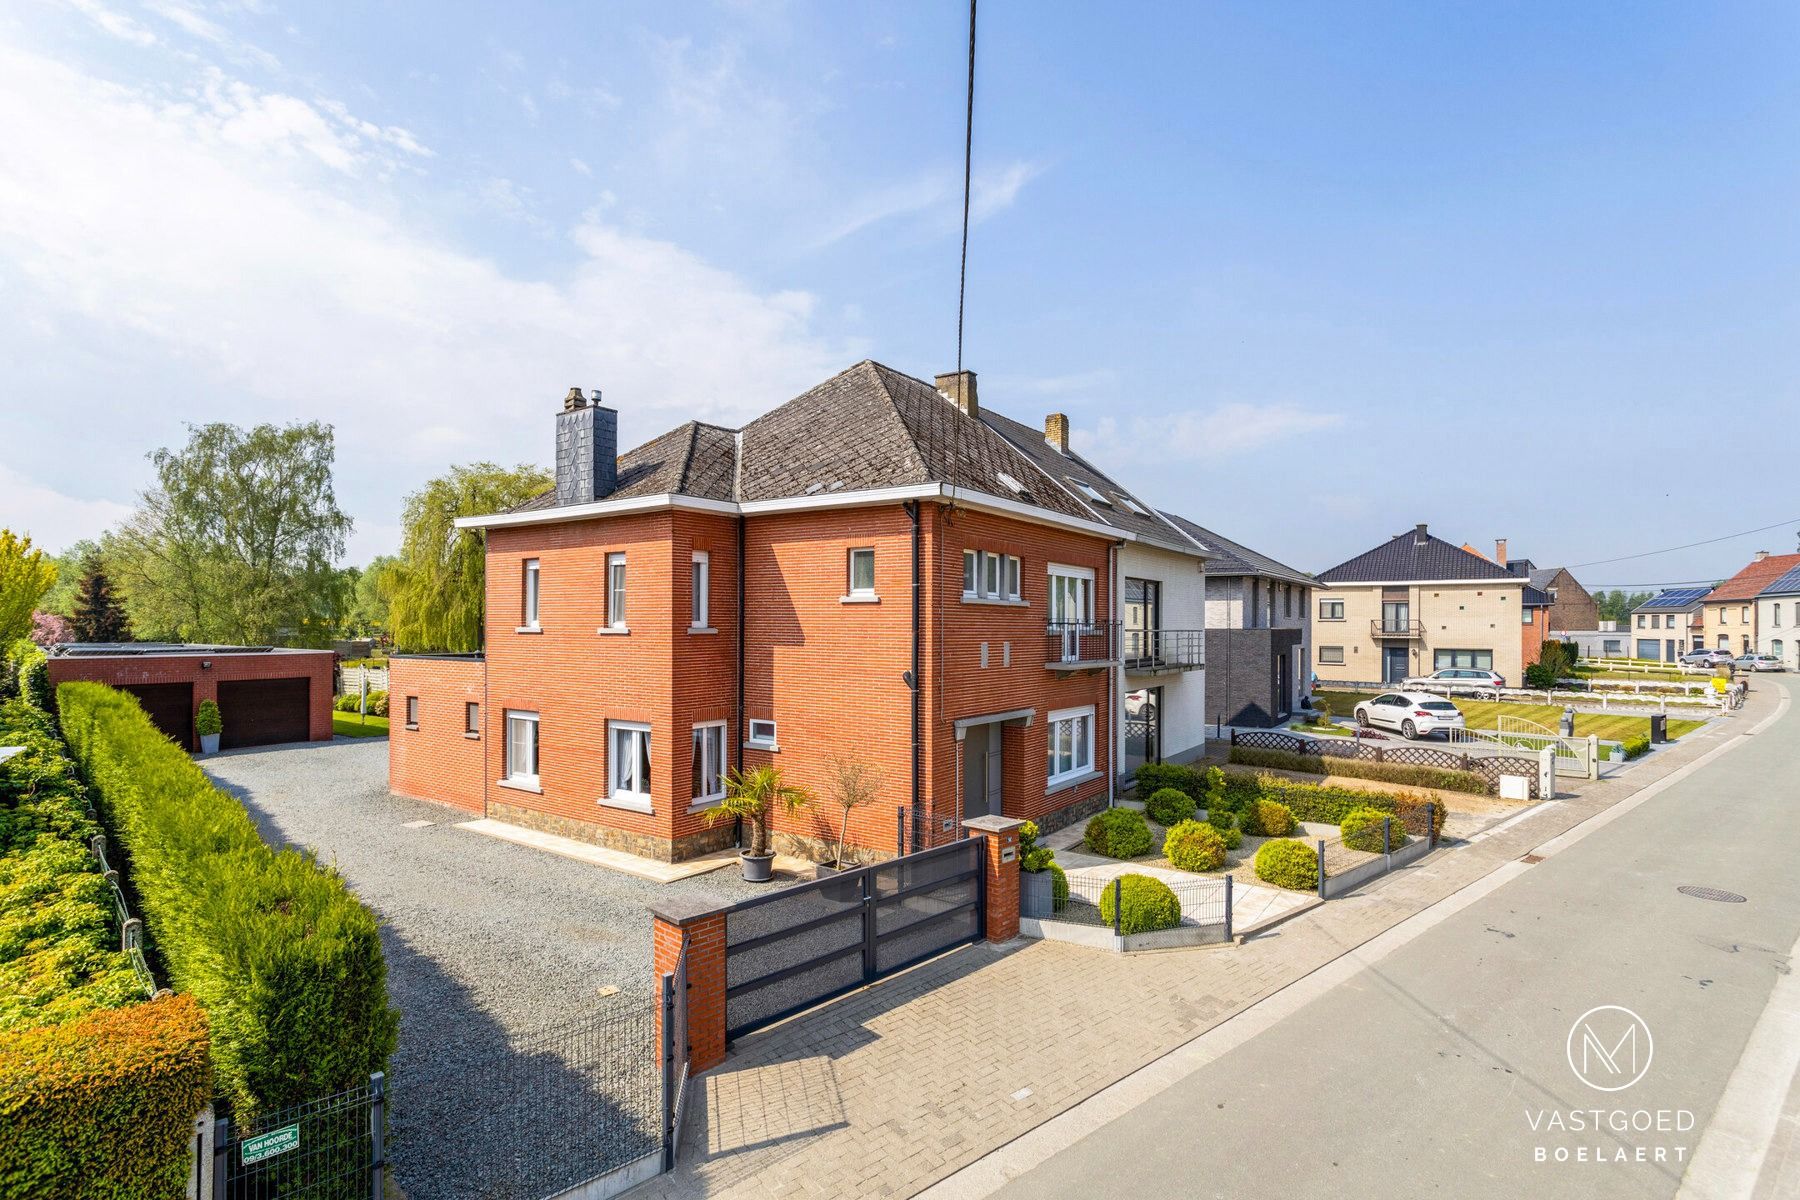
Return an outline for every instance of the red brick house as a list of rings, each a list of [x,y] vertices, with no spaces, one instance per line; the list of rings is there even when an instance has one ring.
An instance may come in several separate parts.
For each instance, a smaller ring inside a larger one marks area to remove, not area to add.
[[[1102,523],[1064,487],[979,419],[974,373],[940,376],[935,386],[866,360],[737,430],[692,422],[617,456],[616,413],[571,391],[557,420],[557,487],[513,510],[459,521],[487,537],[485,652],[479,656],[397,656],[390,666],[390,787],[396,792],[664,860],[685,858],[736,844],[732,824],[705,825],[727,770],[770,764],[824,798],[815,808],[773,822],[779,850],[816,855],[833,840],[843,812],[828,797],[834,756],[863,762],[879,775],[879,799],[851,816],[849,840],[868,857],[930,845],[957,838],[964,816],[1000,813],[1058,826],[1104,807],[1112,791],[1117,647],[1112,591],[1119,544],[1133,535]]]

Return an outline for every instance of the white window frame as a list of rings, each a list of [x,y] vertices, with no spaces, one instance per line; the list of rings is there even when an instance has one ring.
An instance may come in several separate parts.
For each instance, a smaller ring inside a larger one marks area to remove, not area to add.
[[[1094,705],[1051,711],[1046,720],[1047,756],[1047,786],[1054,786],[1089,776],[1095,772],[1094,759],[1096,736]],[[1069,724],[1070,739],[1069,750],[1069,765],[1066,770],[1057,771],[1059,726]],[[1081,736],[1085,732],[1085,745]]]
[[[541,790],[541,725],[539,713],[534,710],[504,710],[503,775],[501,784],[535,791]],[[513,730],[515,722],[530,725],[533,731],[531,750],[533,759],[530,773],[517,770]]]
[[[540,629],[541,593],[541,561],[535,557],[522,561],[522,586],[521,631],[534,631]]]
[[[846,550],[846,589],[843,599],[847,601],[865,601],[877,599],[875,584],[875,549],[871,547],[851,547]],[[869,569],[869,581],[867,586],[859,587],[856,582],[858,556],[867,556]]]
[[[710,629],[710,557],[708,552],[696,551],[692,553],[691,570],[691,631]]]
[[[979,552],[972,549],[965,549],[963,553],[964,562],[963,573],[963,594],[965,598],[978,595],[979,572]]]
[[[691,754],[700,755],[702,786],[709,777],[716,784],[712,789],[697,791],[692,797],[689,811],[696,811],[716,806],[725,797],[725,779],[727,770],[725,749],[726,743],[727,723],[721,720],[697,723],[692,727]],[[690,756],[690,782],[693,777],[693,760]],[[707,763],[708,755],[716,755],[716,761]]]
[[[607,726],[607,744],[608,794],[602,802],[608,806],[647,814],[652,812],[651,784],[651,727],[648,723],[628,721],[608,721]],[[634,782],[641,786],[633,788],[625,786],[624,779],[627,767]],[[623,754],[620,747],[621,735],[625,735],[627,743]]]
[[[1094,621],[1095,591],[1095,571],[1091,568],[1054,563],[1047,564],[1048,593],[1046,621],[1057,621],[1087,623]],[[1081,582],[1082,612],[1075,616],[1058,613],[1056,605],[1057,582],[1059,578]]]
[[[1021,592],[1022,562],[1019,556],[988,550],[964,549],[963,599],[997,602],[1023,603]]]
[[[1321,645],[1318,649],[1318,664],[1323,665],[1344,665],[1345,660],[1343,645],[1331,646]],[[1334,658],[1329,656],[1333,654],[1337,656]]]
[[[627,572],[627,558],[625,552],[610,552],[605,557],[605,583],[606,623],[601,632],[629,632],[626,618],[628,577]]]
[[[779,750],[777,721],[771,719],[751,719],[748,723],[747,739],[745,743],[747,747],[770,750]],[[759,728],[767,732],[759,734]]]

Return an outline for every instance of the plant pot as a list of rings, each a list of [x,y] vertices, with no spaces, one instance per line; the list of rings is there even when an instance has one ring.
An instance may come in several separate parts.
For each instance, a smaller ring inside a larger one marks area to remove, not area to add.
[[[1021,915],[1040,918],[1050,916],[1053,911],[1053,874],[1047,870],[1039,872],[1020,872]]]
[[[218,753],[221,734],[214,734],[199,734],[200,750],[203,755]]]
[[[860,899],[862,890],[862,879],[852,876],[847,879],[841,877],[846,873],[858,870],[858,865],[852,862],[817,863],[814,872],[814,880],[836,880],[819,889],[827,899],[846,902]]]
[[[772,870],[773,854],[755,856],[745,853],[739,853],[743,879],[747,882],[769,882],[772,878]]]

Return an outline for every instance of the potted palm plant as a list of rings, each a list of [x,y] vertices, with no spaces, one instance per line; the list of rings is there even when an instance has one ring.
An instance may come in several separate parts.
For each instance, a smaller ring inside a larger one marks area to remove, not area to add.
[[[830,861],[819,864],[815,870],[815,878],[824,879],[857,868],[860,864],[846,859],[844,848],[849,820],[853,809],[875,800],[880,781],[879,773],[865,762],[850,757],[834,756],[832,760],[831,796],[842,808],[839,835],[833,857]],[[859,883],[851,880],[851,886],[842,889],[842,894],[831,888],[824,889],[834,898],[846,898],[850,892],[861,889]]]
[[[200,703],[195,722],[195,729],[199,736],[202,754],[212,754],[218,751],[222,725],[221,713],[216,703],[210,698]]]
[[[746,771],[735,771],[727,774],[725,799],[704,814],[708,826],[727,817],[744,819],[750,826],[750,843],[739,852],[743,878],[748,882],[766,882],[771,879],[773,854],[770,849],[768,824],[771,811],[777,807],[793,812],[812,804],[813,796],[803,788],[784,783],[778,767],[762,766]]]

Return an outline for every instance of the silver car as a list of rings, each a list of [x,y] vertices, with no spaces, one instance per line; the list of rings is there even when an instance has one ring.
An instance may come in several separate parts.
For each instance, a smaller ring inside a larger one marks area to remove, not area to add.
[[[1506,684],[1505,678],[1493,670],[1466,668],[1439,669],[1428,676],[1408,677],[1401,683],[1403,688],[1442,690],[1450,694],[1465,694],[1478,696],[1493,695],[1496,699]]]
[[[1744,654],[1732,660],[1735,670],[1739,672],[1762,671],[1783,671],[1785,666],[1779,658],[1770,654]]]

